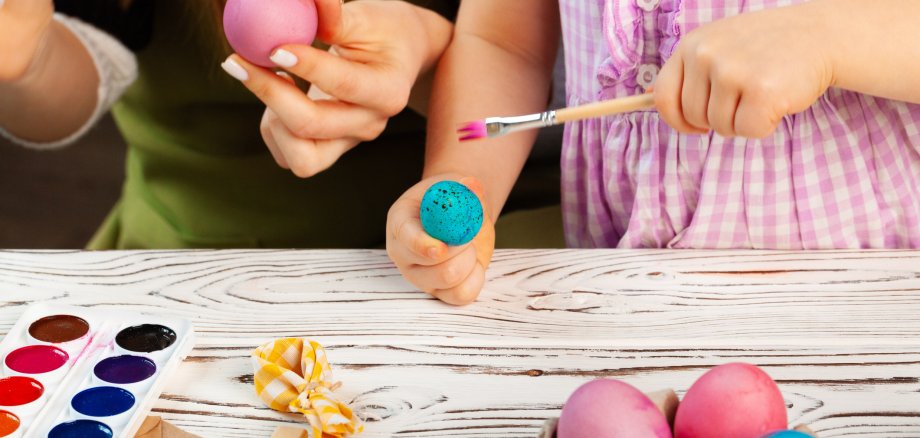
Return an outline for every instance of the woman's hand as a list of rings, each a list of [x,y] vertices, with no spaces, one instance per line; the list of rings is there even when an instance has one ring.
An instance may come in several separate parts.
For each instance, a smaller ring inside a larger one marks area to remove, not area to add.
[[[0,0],[0,83],[11,83],[19,80],[26,76],[38,54],[46,37],[54,10],[52,1],[46,0]]]
[[[687,133],[703,133],[712,130],[721,135],[761,138],[772,134],[784,116],[805,110],[815,102],[835,80],[830,44],[835,44],[820,18],[829,2],[818,5],[806,4],[745,14],[711,23],[694,30],[685,37],[662,69],[654,88],[657,108],[664,120],[675,129]]]
[[[452,24],[435,13],[404,2],[386,1],[356,1],[341,5],[339,0],[316,0],[319,16],[319,39],[331,45],[329,52],[304,45],[290,45],[279,47],[271,57],[280,67],[312,84],[308,95],[301,92],[290,77],[280,77],[269,70],[257,67],[233,54],[223,66],[268,106],[260,125],[263,137],[278,164],[305,178],[327,169],[343,154],[361,142],[374,139],[381,134],[390,118],[404,109],[419,75],[431,69],[451,39]]]
[[[494,225],[486,205],[483,188],[477,180],[468,178],[458,180],[478,196],[484,207],[484,216],[481,230],[470,243],[452,248],[427,234],[420,223],[420,209],[422,197],[427,189],[436,182],[457,178],[451,175],[439,175],[425,179],[408,190],[394,203],[389,212],[387,222],[387,252],[405,278],[418,288],[449,304],[458,305],[468,304],[477,298],[485,282],[485,273],[494,251],[495,239]]]

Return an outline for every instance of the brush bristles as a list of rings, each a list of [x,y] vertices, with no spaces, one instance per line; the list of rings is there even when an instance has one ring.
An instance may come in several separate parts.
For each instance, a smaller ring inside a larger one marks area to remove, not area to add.
[[[485,120],[480,120],[478,121],[469,122],[461,126],[458,130],[458,134],[460,137],[460,141],[467,141],[485,138],[488,136]]]

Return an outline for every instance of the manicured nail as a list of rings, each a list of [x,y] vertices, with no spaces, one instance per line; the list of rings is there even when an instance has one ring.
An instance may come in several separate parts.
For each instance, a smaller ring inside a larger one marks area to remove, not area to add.
[[[249,74],[241,65],[231,58],[228,58],[221,66],[229,75],[240,81],[247,81],[249,78]]]
[[[288,68],[295,66],[298,62],[298,58],[292,53],[286,50],[282,49],[277,49],[269,58],[276,64],[281,67]]]

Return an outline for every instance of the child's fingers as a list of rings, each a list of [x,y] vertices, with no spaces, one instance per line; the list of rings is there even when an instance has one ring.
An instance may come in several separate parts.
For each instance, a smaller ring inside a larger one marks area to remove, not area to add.
[[[735,131],[738,136],[749,138],[763,138],[769,136],[775,131],[781,117],[774,119],[775,115],[770,113],[769,106],[755,96],[748,94],[742,94],[735,117]]]
[[[684,68],[681,95],[681,108],[684,120],[698,130],[708,130],[710,126],[708,118],[708,112],[710,93],[710,80],[708,76],[708,69],[703,66],[698,58],[694,58],[684,63]]]
[[[268,149],[278,165],[283,168],[288,169],[290,168],[283,154],[280,150],[275,139],[270,126],[271,120],[278,118],[270,109],[266,108],[260,123],[260,131]]]
[[[682,94],[684,65],[679,52],[675,52],[671,59],[667,61],[661,70],[655,83],[654,91],[656,107],[661,117],[674,129],[682,132],[693,133],[701,133],[701,131],[693,126],[684,119],[682,108]]]
[[[467,246],[462,251],[446,261],[433,266],[412,265],[402,270],[405,277],[422,290],[427,291],[450,289],[459,286],[471,273],[478,262],[475,248]]]
[[[476,300],[484,285],[485,281],[485,268],[477,262],[472,271],[466,279],[458,285],[452,288],[436,290],[429,293],[445,303],[455,305],[463,305],[468,304]]]
[[[736,135],[735,128],[735,117],[740,98],[740,91],[736,88],[714,84],[709,101],[709,106],[707,115],[710,125],[715,132],[724,137],[733,137]]]
[[[411,87],[407,84],[402,86],[391,79],[382,77],[382,73],[365,64],[348,60],[334,54],[305,45],[286,45],[273,52],[272,58],[279,66],[311,83],[333,97],[390,114],[398,113],[406,106]]]
[[[459,252],[449,247],[445,243],[430,236],[423,230],[419,217],[419,201],[403,198],[394,203],[389,212],[387,224],[388,242],[388,249],[391,253],[391,257],[406,264],[429,266],[440,263]]]

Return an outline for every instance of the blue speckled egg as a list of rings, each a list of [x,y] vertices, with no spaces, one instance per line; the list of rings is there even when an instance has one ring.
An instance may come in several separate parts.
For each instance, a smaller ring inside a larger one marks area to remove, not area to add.
[[[422,200],[420,210],[420,217],[423,228],[431,236],[452,246],[456,246],[465,244],[472,240],[478,233],[481,227],[483,219],[483,209],[481,203],[475,193],[462,184],[452,181],[442,181],[432,185],[425,193]]]
[[[785,430],[783,431],[776,431],[764,436],[763,438],[813,438],[813,436],[809,434],[803,432],[792,430]]]

